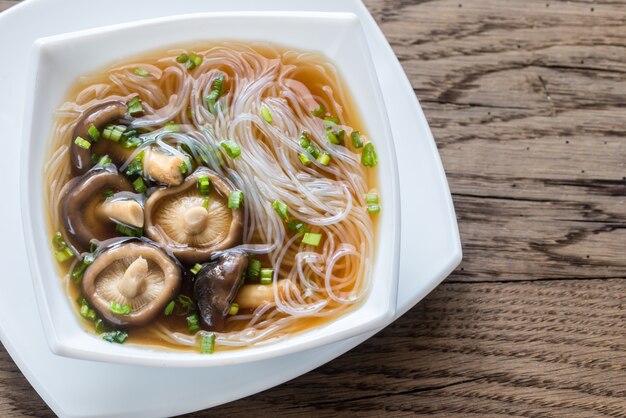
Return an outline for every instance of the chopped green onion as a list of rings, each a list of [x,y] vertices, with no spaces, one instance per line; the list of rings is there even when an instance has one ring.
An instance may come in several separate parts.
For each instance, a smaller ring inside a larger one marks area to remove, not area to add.
[[[298,156],[302,164],[306,165],[310,165],[311,164],[311,160],[306,154],[302,153],[301,152]]]
[[[212,115],[217,115],[217,109],[216,105],[219,98],[222,93],[223,89],[223,84],[225,76],[224,73],[220,73],[212,80],[212,89],[208,95],[204,97],[204,102],[206,107]]]
[[[214,351],[215,345],[215,341],[216,337],[214,333],[203,333],[201,336],[200,349],[200,353],[203,354],[212,354]]]
[[[310,144],[306,149],[306,151],[310,153],[314,158],[318,158],[320,155],[320,150],[314,144]]]
[[[299,143],[302,148],[306,149],[310,145],[310,141],[306,133],[304,131],[299,138]]]
[[[340,145],[341,143],[337,136],[334,132],[330,131],[328,131],[327,130],[326,135],[330,143],[337,145]]]
[[[339,118],[335,116],[326,116],[323,118],[326,122],[327,121],[331,122],[335,124],[339,124],[340,122]]]
[[[147,187],[142,177],[139,177],[132,183],[134,188],[137,193],[144,193],[147,189]]]
[[[132,136],[127,136],[121,144],[125,149],[136,148],[143,143],[143,141],[140,137]],[[125,133],[124,135],[121,137],[124,137]]]
[[[109,139],[114,142],[118,142],[122,137],[126,131],[127,127],[123,125],[114,125],[114,126]]]
[[[288,229],[292,231],[296,231],[298,234],[303,233],[308,231],[308,226],[307,228],[306,224],[301,221],[297,220],[293,220],[289,222],[288,223]]]
[[[150,75],[149,71],[141,67],[135,67],[133,71],[135,74],[144,77]]]
[[[142,151],[138,154],[137,154],[133,160],[127,167],[126,172],[125,170],[126,175],[130,176],[139,175],[142,173],[143,169],[143,159],[145,152],[146,151]]]
[[[236,315],[239,311],[239,305],[236,303],[231,303],[229,311],[229,315]]]
[[[116,224],[116,228],[115,226],[116,231],[124,235],[131,237],[138,237],[142,236],[143,232],[142,228],[133,228],[120,224]]]
[[[312,111],[312,115],[319,118],[323,118],[325,116],[326,112],[325,106],[323,104],[319,104],[318,108]]]
[[[82,262],[79,266],[75,267],[71,274],[72,278],[73,278],[74,282],[78,284],[82,279],[84,273],[88,266],[92,264],[95,259],[94,254],[86,254],[83,258]]]
[[[109,307],[110,312],[111,312],[117,315],[128,315],[132,312],[132,308],[131,305],[122,305],[115,301],[111,301]]]
[[[271,268],[262,268],[260,272],[261,277],[260,279],[260,283],[264,285],[268,285],[272,283],[273,279],[273,269]]]
[[[259,276],[261,268],[261,264],[260,260],[255,259],[251,259],[249,263],[246,273],[246,277],[251,280],[255,280],[259,278]]]
[[[201,177],[198,177],[197,182],[199,193],[202,195],[209,195],[210,191],[210,181],[209,177],[205,176]]]
[[[204,99],[205,106],[209,111],[211,113],[216,116],[217,110],[216,105],[217,101],[219,98],[219,92],[215,90],[213,90],[208,94],[210,95],[205,96]]]
[[[167,316],[171,315],[175,307],[175,301],[173,300],[169,302],[164,311],[164,315]]]
[[[117,142],[120,140],[124,132],[126,131],[127,127],[123,125],[107,125],[103,131],[102,136],[107,139]]]
[[[363,143],[359,131],[353,131],[351,134],[352,145],[356,148],[361,148],[363,147]]]
[[[268,108],[264,107],[261,110],[261,114],[264,120],[268,123],[272,123],[273,119],[271,114]]]
[[[202,206],[206,209],[208,209],[209,204],[209,200],[208,198],[204,198],[202,204]]]
[[[201,329],[198,315],[194,313],[186,317],[188,329],[189,334],[193,335],[197,333]]]
[[[272,205],[274,209],[284,221],[288,221],[288,208],[286,204],[279,200],[275,200]]]
[[[195,275],[201,270],[203,266],[200,264],[196,263],[190,270],[191,273]]]
[[[378,194],[376,193],[369,193],[365,195],[365,199],[367,204],[378,204],[379,202]]]
[[[322,153],[317,159],[317,160],[321,165],[328,166],[330,161],[330,155],[326,154],[327,153]]]
[[[54,248],[58,251],[63,250],[67,246],[64,240],[61,232],[56,232],[53,237],[52,242]]]
[[[188,61],[189,60],[189,56],[188,55],[183,53],[177,56],[176,61],[180,63],[184,63]]]
[[[106,189],[102,192],[105,199],[108,198],[112,197],[114,195],[113,191],[109,189]]]
[[[175,133],[180,132],[180,125],[177,124],[173,122],[169,122],[165,124],[164,129],[166,131]]]
[[[95,142],[97,142],[100,137],[100,132],[95,125],[91,124],[87,132],[90,138]]]
[[[230,193],[228,199],[228,208],[233,209],[239,209],[241,205],[243,202],[243,197],[244,199],[243,192],[240,190],[235,190],[231,192]]]
[[[345,133],[346,132],[342,129],[343,130],[338,130],[335,134],[338,140],[340,145],[344,145],[345,143],[344,139]]]
[[[302,243],[309,245],[316,246],[318,246],[321,240],[322,236],[322,234],[318,233],[314,233],[309,232],[305,233],[302,239]]]
[[[96,319],[96,312],[92,309],[90,307],[87,303],[83,303],[85,304],[81,304],[79,311],[80,315],[84,318],[90,321],[95,321]]]
[[[74,143],[78,146],[84,149],[88,149],[91,147],[91,143],[88,141],[79,136],[75,139]]]
[[[127,103],[128,111],[131,116],[134,116],[143,113],[143,108],[139,96],[135,96]]]
[[[103,335],[103,339],[108,342],[113,343],[121,344],[125,341],[129,334],[125,331],[117,330],[116,331],[108,332]]]
[[[380,212],[380,205],[378,204],[368,204],[367,207],[368,212],[372,214],[375,214]]]
[[[100,318],[96,318],[95,323],[95,331],[97,334],[101,334],[109,329],[108,325],[101,319]]]
[[[68,247],[67,247],[62,250],[58,251],[57,250],[54,254],[56,259],[59,263],[62,263],[68,260],[73,257],[74,257],[74,254],[72,250]]]
[[[214,79],[212,83],[212,90],[217,92],[219,96],[220,95],[221,95],[223,91],[223,83],[225,78],[225,74],[220,72]]]
[[[184,161],[180,164],[179,169],[179,170],[181,174],[185,174],[187,171],[187,165]]]
[[[90,320],[91,321],[95,321],[97,317],[96,314],[95,310],[91,309],[91,308],[87,300],[82,296],[81,296],[76,300],[80,307],[79,310],[80,315],[86,319]]]
[[[363,165],[369,167],[373,167],[377,165],[378,159],[373,145],[371,142],[364,145],[363,152],[362,151],[361,161]]]
[[[225,149],[230,158],[235,158],[241,155],[241,149],[237,143],[233,140],[224,140],[226,141],[222,141],[220,145]]]
[[[194,67],[199,65],[201,64],[203,60],[202,57],[193,52],[192,51],[189,55],[189,60],[193,61],[194,65],[195,63]]]
[[[108,156],[110,155],[105,155],[101,157],[100,158],[97,163],[98,166],[102,166],[103,167],[107,166],[112,163],[112,159]]]
[[[185,60],[185,65],[188,70],[193,70],[194,68],[202,63],[202,57],[201,57],[193,52],[190,52],[188,55],[187,60]]]
[[[121,137],[121,139],[125,140],[125,141],[136,136],[137,134],[137,130],[133,128],[128,129],[128,127],[126,127]]]

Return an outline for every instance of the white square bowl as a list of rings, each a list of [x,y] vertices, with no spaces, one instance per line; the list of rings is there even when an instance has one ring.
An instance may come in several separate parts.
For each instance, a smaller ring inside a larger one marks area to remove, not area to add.
[[[49,346],[54,353],[64,356],[92,360],[154,366],[195,367],[235,364],[275,357],[317,347],[381,328],[391,322],[396,310],[400,229],[400,200],[395,150],[381,92],[359,19],[351,13],[285,12],[225,12],[175,16],[88,30],[39,39],[34,44],[25,109],[20,188],[25,238],[38,307]],[[384,209],[379,216],[379,229],[375,251],[375,264],[370,279],[372,283],[366,300],[350,312],[324,325],[271,344],[206,355],[197,353],[160,350],[131,345],[111,344],[84,330],[76,319],[74,303],[62,288],[50,249],[43,189],[43,169],[47,146],[51,135],[54,111],[62,104],[68,89],[79,77],[140,53],[175,46],[222,40],[268,42],[299,50],[323,52],[338,69],[359,108],[367,132],[374,140],[379,157],[378,176]]]

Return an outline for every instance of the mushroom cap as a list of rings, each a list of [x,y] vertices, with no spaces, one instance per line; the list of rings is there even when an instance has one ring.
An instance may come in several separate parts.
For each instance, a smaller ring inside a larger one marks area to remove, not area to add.
[[[146,242],[128,242],[113,247],[101,253],[86,270],[83,277],[82,285],[83,295],[94,308],[108,321],[119,326],[138,326],[145,325],[162,312],[164,308],[178,293],[182,278],[182,272],[180,266],[174,259],[157,246]],[[131,313],[127,315],[122,315],[111,312],[110,308],[111,302],[131,306]]]
[[[70,157],[72,164],[72,171],[74,175],[80,175],[85,173],[94,165],[91,159],[92,148],[85,149],[75,144],[75,139],[79,136],[91,143],[92,139],[88,134],[89,127],[93,125],[100,130],[107,124],[116,122],[125,117],[127,111],[127,107],[125,103],[118,101],[108,101],[89,109],[83,117],[79,121],[74,130],[70,146]],[[99,142],[110,142],[105,140]]]
[[[62,219],[70,241],[79,251],[88,251],[90,239],[95,239],[101,241],[120,235],[115,231],[115,223],[109,219],[101,216],[98,208],[105,202],[104,190],[110,190],[114,193],[123,191],[128,192],[134,191],[132,184],[122,175],[118,171],[113,165],[101,168],[94,168],[82,176],[72,180],[72,184],[68,184],[68,190],[65,194],[62,201]]]
[[[207,264],[197,273],[194,285],[194,296],[202,320],[210,330],[218,331],[222,330],[231,305],[242,282],[241,278],[248,266],[248,258],[246,254],[238,251],[223,253],[216,261]]]
[[[180,186],[160,189],[153,193],[145,203],[145,235],[168,249],[183,262],[188,263],[202,262],[208,260],[214,252],[230,248],[241,243],[243,228],[243,209],[228,209],[228,196],[235,188],[230,182],[209,169],[203,167],[198,169],[183,182]],[[211,193],[207,196],[201,196],[197,189],[197,179],[204,176],[209,177],[211,184]],[[208,207],[204,209],[203,202],[208,197]]]

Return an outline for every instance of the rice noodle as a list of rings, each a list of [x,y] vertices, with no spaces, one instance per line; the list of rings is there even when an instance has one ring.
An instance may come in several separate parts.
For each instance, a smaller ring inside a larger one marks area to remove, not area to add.
[[[134,120],[132,127],[154,129],[143,136],[144,142],[121,166],[122,171],[144,148],[158,144],[165,150],[199,161],[228,178],[245,194],[245,224],[244,243],[238,248],[252,254],[266,254],[274,270],[273,283],[274,301],[260,306],[252,313],[228,317],[229,332],[217,333],[217,345],[239,347],[269,343],[305,329],[306,318],[332,318],[350,309],[367,294],[374,239],[374,225],[364,206],[363,195],[369,190],[368,175],[361,166],[359,156],[349,148],[329,145],[322,121],[311,114],[314,104],[322,104],[331,113],[337,116],[348,135],[352,130],[344,118],[353,111],[335,68],[311,54],[262,50],[230,42],[199,52],[204,61],[195,71],[188,71],[171,56],[150,63],[136,62],[109,70],[106,74],[107,81],[86,85],[58,110],[56,115],[48,161],[44,169],[46,180],[46,199],[50,208],[52,229],[60,230],[61,223],[59,211],[63,186],[70,180],[69,147],[73,130],[83,113],[106,99],[128,100],[138,94],[144,104],[145,115]],[[324,235],[324,246],[313,247],[302,244],[299,236],[288,234],[285,223],[272,208],[273,200],[280,200],[288,206],[290,218],[309,224],[313,231]],[[332,163],[326,167],[311,157],[312,164],[304,166],[297,156],[302,150],[297,139],[305,130],[312,143],[332,157]],[[154,336],[175,345],[192,347],[199,345],[199,333],[193,336],[174,331],[158,321],[151,329]],[[218,99],[216,115],[208,111],[203,101],[219,71],[225,74],[224,94]],[[240,158],[230,159],[219,144],[226,139],[232,139],[242,148]],[[160,128],[169,121],[179,123],[180,133],[169,133]],[[305,72],[313,72],[323,86],[307,86]],[[260,115],[263,107],[270,110],[273,120],[270,125]],[[150,74],[143,78],[132,71],[137,67],[145,68]],[[278,284],[279,279],[287,282],[282,288]]]

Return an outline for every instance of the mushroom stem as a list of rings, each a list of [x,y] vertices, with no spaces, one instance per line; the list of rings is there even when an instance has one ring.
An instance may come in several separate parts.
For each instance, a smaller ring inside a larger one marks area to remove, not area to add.
[[[208,224],[209,218],[208,211],[204,207],[200,206],[195,206],[186,210],[183,215],[183,226],[186,233],[190,235],[196,235],[202,233],[206,228]]]
[[[247,284],[240,287],[235,300],[241,309],[255,309],[259,306],[265,303],[275,303],[275,297],[274,290],[272,285],[254,284]],[[280,295],[284,295],[286,293],[288,282],[288,280],[279,280],[277,283]]]
[[[143,165],[144,173],[150,178],[162,184],[169,186],[175,186],[180,185],[183,181],[183,175],[180,170],[180,168],[184,160],[180,155],[170,155],[148,149],[143,159]]]
[[[110,201],[106,200],[100,207],[100,214],[104,217],[123,224],[137,228],[142,228],[144,224],[144,214],[142,205],[134,200],[116,200]]]
[[[132,299],[142,292],[145,280],[148,274],[148,262],[141,256],[132,262],[126,270],[118,285],[118,289],[122,295],[129,299]]]

